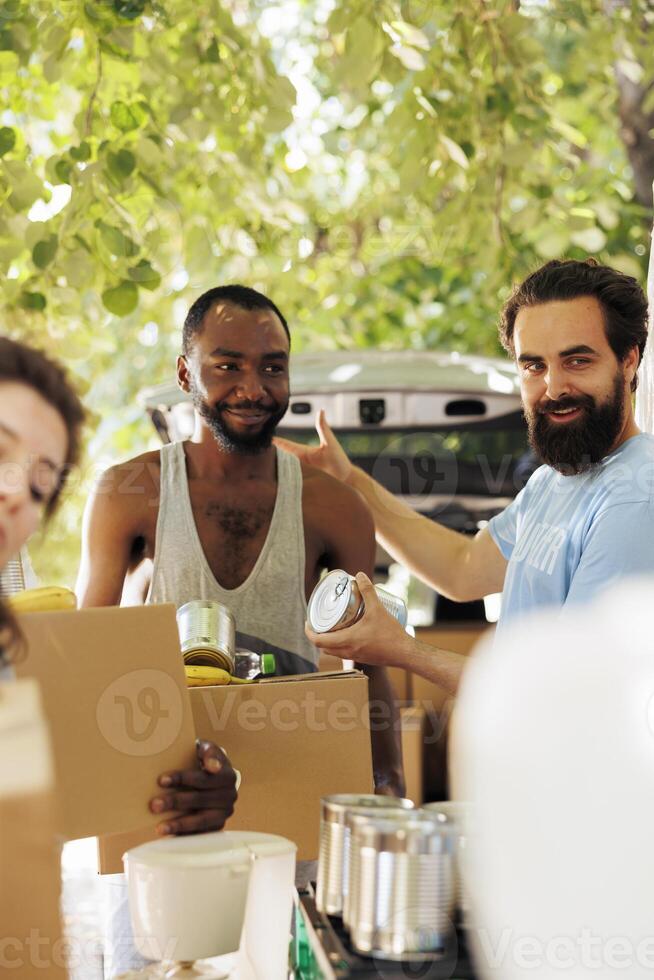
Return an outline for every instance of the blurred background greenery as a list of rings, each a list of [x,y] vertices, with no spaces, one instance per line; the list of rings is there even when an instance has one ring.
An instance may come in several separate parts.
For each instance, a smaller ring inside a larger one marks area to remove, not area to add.
[[[74,583],[82,505],[90,483],[106,464],[158,444],[136,398],[139,388],[171,378],[186,308],[201,291],[223,282],[241,281],[269,293],[292,324],[294,349],[381,346],[497,353],[496,312],[512,282],[549,257],[594,255],[644,281],[651,225],[654,164],[654,9],[647,0],[190,0],[4,0],[0,8],[0,236],[2,329],[46,348],[67,362],[93,412],[85,462],[43,547],[37,540],[31,550],[39,575],[47,582]]]

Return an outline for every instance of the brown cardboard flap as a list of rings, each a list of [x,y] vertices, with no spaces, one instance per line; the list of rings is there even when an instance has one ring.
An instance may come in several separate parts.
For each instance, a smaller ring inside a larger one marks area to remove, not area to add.
[[[400,709],[402,755],[406,788],[406,797],[412,800],[416,806],[420,806],[424,800],[423,758],[426,718],[426,712],[420,707],[405,707]]]
[[[302,682],[303,684],[309,678],[314,681],[320,681],[334,679],[339,679],[361,675],[363,672],[356,670],[336,670],[334,671],[321,671],[310,674],[286,675],[267,677],[263,677],[255,683],[260,684],[266,684]]]
[[[2,972],[27,980],[65,980],[67,973],[65,968],[66,948],[63,941],[59,910],[61,872],[60,861],[60,845],[55,834],[56,804],[54,793],[47,791],[18,797],[0,798],[0,938],[2,952]]]
[[[65,980],[65,952],[59,914],[60,877],[60,846],[56,836],[56,799],[52,789],[53,771],[49,737],[37,685],[32,679],[0,684],[0,971],[27,980]]]
[[[35,676],[40,682],[45,712],[50,727],[55,760],[57,794],[61,802],[60,831],[68,840],[151,826],[162,819],[149,811],[148,800],[155,794],[157,777],[164,771],[193,765],[195,736],[173,605],[94,609],[79,611],[28,614],[19,619],[28,644],[27,655],[16,668],[21,676]]]
[[[277,834],[293,840],[298,846],[297,860],[317,859],[321,797],[328,794],[373,792],[373,780],[368,710],[368,678],[358,671],[275,679],[264,683],[190,689],[191,703],[198,737],[210,739],[223,747],[235,767],[241,771],[242,779],[235,811],[227,826],[234,830],[253,830]],[[98,848],[101,873],[122,872],[122,853],[154,835],[142,829],[139,833],[102,839]]]

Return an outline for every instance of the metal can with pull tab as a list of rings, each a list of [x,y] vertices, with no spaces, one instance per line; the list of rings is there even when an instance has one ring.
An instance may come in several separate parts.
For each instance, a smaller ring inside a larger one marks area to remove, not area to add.
[[[225,606],[217,602],[206,600],[193,600],[186,603],[177,610],[177,621],[184,663],[188,665],[218,667],[233,675],[235,664],[235,620],[230,610]]]
[[[363,614],[365,606],[363,598],[354,577],[343,570],[337,568],[324,576],[314,589],[308,604],[307,618],[310,626],[317,633],[333,632],[353,625]],[[407,607],[401,599],[375,585],[376,593],[383,606],[404,628],[407,624]]]

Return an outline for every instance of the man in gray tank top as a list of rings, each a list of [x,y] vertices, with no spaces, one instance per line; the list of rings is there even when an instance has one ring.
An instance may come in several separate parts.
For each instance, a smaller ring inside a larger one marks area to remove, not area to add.
[[[180,604],[196,598],[215,599],[233,610],[241,644],[256,651],[271,650],[277,654],[278,673],[293,674],[317,670],[317,652],[305,636],[306,602],[325,567],[372,574],[375,548],[373,522],[367,506],[355,491],[273,445],[273,435],[288,406],[290,337],[287,322],[272,301],[254,290],[236,285],[211,289],[193,304],[184,323],[182,355],[177,360],[178,385],[192,396],[195,412],[195,430],[190,440],[144,454],[107,470],[90,498],[84,519],[82,564],[77,589],[82,606],[118,604],[128,575],[152,568],[146,601]],[[370,701],[388,704],[389,725],[373,724],[373,759],[377,791],[395,794],[403,792],[403,778],[392,694],[383,668],[365,668],[370,680]]]
[[[272,445],[273,434],[288,405],[290,337],[286,321],[275,305],[263,295],[240,285],[212,289],[193,304],[184,324],[183,351],[177,362],[179,387],[191,394],[195,410],[195,429],[190,441],[169,445],[111,468],[101,479],[88,502],[83,526],[83,553],[77,591],[82,607],[119,604],[127,578],[148,573],[147,596],[141,587],[141,600],[179,605],[196,598],[214,599],[230,607],[235,617],[239,641],[251,650],[274,650],[279,674],[295,674],[317,670],[317,652],[304,635],[307,600],[325,567],[372,573],[375,547],[373,522],[367,507],[355,491]],[[404,785],[394,701],[384,668],[367,668],[371,705],[385,705],[388,723],[382,726],[378,713],[371,728],[376,791],[402,796]],[[112,976],[138,963],[132,956],[128,921],[119,911],[125,885],[114,882],[114,898],[109,898],[112,942],[126,951],[122,962],[114,958],[105,975]]]

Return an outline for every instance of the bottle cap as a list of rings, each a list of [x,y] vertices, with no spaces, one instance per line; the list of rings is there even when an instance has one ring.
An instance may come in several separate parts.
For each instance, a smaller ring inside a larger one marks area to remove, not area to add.
[[[266,675],[273,674],[276,669],[276,664],[275,655],[271,653],[263,653],[261,656],[260,666],[261,674]]]

